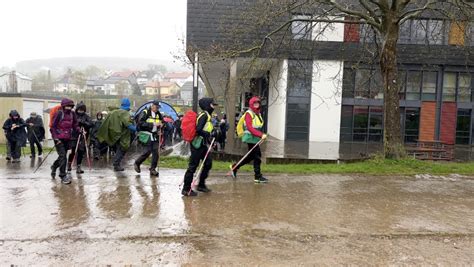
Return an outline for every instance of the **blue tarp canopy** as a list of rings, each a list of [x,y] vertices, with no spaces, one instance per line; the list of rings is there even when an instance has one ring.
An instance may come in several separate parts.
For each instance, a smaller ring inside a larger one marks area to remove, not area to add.
[[[162,115],[165,114],[169,115],[173,120],[177,120],[178,118],[178,114],[174,108],[169,104],[165,102],[161,101],[160,102],[160,108],[159,110]],[[153,102],[153,100],[150,100],[139,107],[135,113],[135,120],[137,120],[138,115],[145,109],[150,107]]]

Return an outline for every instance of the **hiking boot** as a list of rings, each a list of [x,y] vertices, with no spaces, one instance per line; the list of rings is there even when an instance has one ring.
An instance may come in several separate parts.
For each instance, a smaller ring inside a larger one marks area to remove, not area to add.
[[[151,169],[150,172],[150,176],[154,176],[158,177],[159,176],[159,172],[154,169]]]
[[[78,174],[82,174],[85,172],[81,169],[81,165],[78,165],[76,169],[76,173]]]
[[[100,159],[100,157],[99,156],[95,156],[94,159],[95,161],[99,161]]]
[[[134,169],[137,173],[141,173],[140,165],[135,162],[134,165]]]
[[[35,154],[31,154],[30,157],[31,158],[35,158]]]
[[[255,183],[268,183],[268,179],[262,176],[256,176],[254,180]]]
[[[21,161],[19,158],[18,159],[14,159],[10,162],[15,163],[20,163]]]
[[[39,153],[38,156],[40,158],[44,155],[41,153]]]
[[[114,166],[114,171],[117,172],[121,172],[125,170],[123,167],[119,166]]]
[[[212,191],[213,190],[209,189],[206,185],[199,185],[197,188],[197,190],[204,193],[208,193]]]
[[[193,197],[198,195],[198,193],[192,190],[187,190],[183,189],[181,193],[182,193],[183,196]]]
[[[51,173],[52,179],[55,179],[56,175],[56,172],[57,168],[53,166],[51,166]]]
[[[64,184],[71,184],[71,179],[69,175],[67,175],[62,177],[61,178],[61,183]]]
[[[69,163],[67,165],[67,171],[69,174],[72,170],[72,165],[73,164]]]
[[[231,175],[234,179],[237,178],[237,169],[233,169],[235,165],[230,165],[230,171]]]

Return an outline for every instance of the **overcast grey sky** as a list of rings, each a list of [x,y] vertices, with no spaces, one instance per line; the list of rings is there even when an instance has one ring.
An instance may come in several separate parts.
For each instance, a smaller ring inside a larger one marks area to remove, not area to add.
[[[87,56],[98,57],[142,57],[168,60],[172,59],[171,53],[177,51],[180,44],[179,39],[184,37],[186,28],[186,0],[8,0],[1,3],[1,11],[0,21],[2,37],[0,43],[0,66],[12,66],[18,61],[41,58]]]

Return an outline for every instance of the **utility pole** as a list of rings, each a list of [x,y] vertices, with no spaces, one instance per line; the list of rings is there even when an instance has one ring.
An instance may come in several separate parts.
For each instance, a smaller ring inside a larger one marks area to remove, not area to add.
[[[196,51],[194,59],[193,78],[193,111],[196,112],[198,111],[198,89],[199,91],[198,85],[199,77],[198,73],[199,69],[198,57],[198,53]]]

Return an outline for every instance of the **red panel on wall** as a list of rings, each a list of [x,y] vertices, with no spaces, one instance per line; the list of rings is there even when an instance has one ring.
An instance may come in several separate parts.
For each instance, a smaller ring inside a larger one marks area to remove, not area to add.
[[[359,24],[355,24],[345,23],[344,28],[344,42],[359,42],[360,36],[359,28]],[[354,21],[355,19],[349,17],[344,20],[348,21]]]
[[[456,103],[451,102],[447,102],[442,104],[441,115],[440,139],[440,140],[448,144],[454,144],[455,142],[456,127],[457,115],[457,107]]]
[[[420,135],[419,139],[422,140],[427,141],[431,141],[435,139],[435,135],[436,115],[436,103],[434,102],[423,102],[422,104],[420,118]]]

